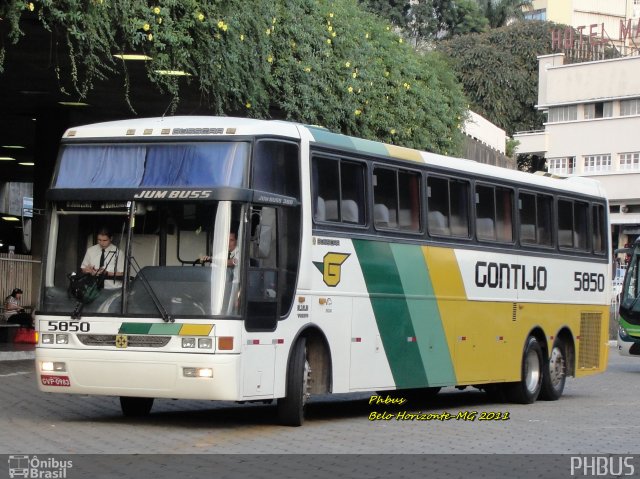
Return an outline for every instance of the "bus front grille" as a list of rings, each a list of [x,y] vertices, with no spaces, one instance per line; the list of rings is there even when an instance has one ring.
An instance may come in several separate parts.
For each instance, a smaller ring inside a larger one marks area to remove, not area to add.
[[[127,347],[147,347],[156,348],[165,346],[170,342],[171,336],[132,335],[127,335]],[[77,337],[83,345],[90,346],[105,346],[116,347],[116,335],[81,334],[78,334]]]
[[[600,339],[601,333],[602,313],[598,312],[582,312],[580,326],[580,340],[578,356],[578,369],[598,369],[600,366]]]

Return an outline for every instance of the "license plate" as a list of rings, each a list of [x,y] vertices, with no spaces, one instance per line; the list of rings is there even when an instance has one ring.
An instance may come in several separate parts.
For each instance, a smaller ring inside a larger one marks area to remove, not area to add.
[[[68,376],[56,376],[50,375],[44,376],[44,374],[41,378],[42,384],[46,386],[53,386],[70,387],[70,381]]]

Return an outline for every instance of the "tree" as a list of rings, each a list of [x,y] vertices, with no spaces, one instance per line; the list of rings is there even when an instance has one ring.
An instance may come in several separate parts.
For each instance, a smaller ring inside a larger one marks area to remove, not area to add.
[[[406,0],[359,0],[359,4],[363,6],[366,9],[378,15],[382,18],[393,23],[395,25],[399,27],[406,27],[406,22],[407,12],[410,7],[410,2]]]
[[[550,37],[554,24],[549,22],[527,21],[496,29],[485,33],[462,36],[441,43],[438,49],[447,55],[470,102],[470,108],[505,130],[510,136],[517,131],[537,129],[542,127],[543,115],[536,110],[538,83],[538,65],[537,56],[551,53]]]
[[[177,105],[181,88],[197,88],[213,114],[227,114],[263,118],[274,117],[321,125],[342,133],[448,154],[460,154],[462,142],[459,119],[464,113],[466,100],[450,69],[437,53],[419,57],[394,31],[391,25],[359,8],[356,0],[234,0],[200,2],[195,0],[42,0],[26,3],[22,0],[6,0],[0,7],[0,40],[20,41],[20,23],[26,19],[38,21],[49,30],[59,45],[65,45],[71,68],[59,74],[66,89],[80,99],[90,95],[95,81],[106,78],[126,77],[126,64],[113,58],[112,53],[138,52],[151,58],[145,63],[148,75],[161,92],[169,92]],[[180,70],[191,76],[180,77],[157,74],[163,70]]]
[[[361,0],[370,10],[387,19],[400,28],[416,47],[431,43],[438,39],[469,33],[485,31],[488,23],[476,0],[414,0],[405,2],[377,0]]]
[[[478,0],[480,7],[488,21],[491,28],[498,28],[507,25],[509,21],[516,19],[522,19],[526,9],[532,8],[532,0]]]

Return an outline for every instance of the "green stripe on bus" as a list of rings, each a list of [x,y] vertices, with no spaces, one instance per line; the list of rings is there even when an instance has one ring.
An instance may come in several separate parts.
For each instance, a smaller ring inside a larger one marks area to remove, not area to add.
[[[389,154],[387,149],[383,143],[367,140],[355,138],[352,140],[355,147],[358,151],[365,153],[378,155],[383,156],[388,156]]]
[[[424,386],[427,382],[426,376],[418,345],[408,339],[415,337],[415,333],[408,304],[404,296],[404,291],[401,279],[389,244],[385,242],[354,240],[353,244],[361,266],[378,328],[385,351],[395,383],[397,388],[407,388]]]
[[[151,323],[122,323],[119,329],[118,334],[148,334],[149,331],[152,325]]]
[[[412,245],[396,244],[391,244],[391,248],[404,290],[423,365],[429,385],[438,384],[455,384],[456,380],[450,352],[446,338],[429,273],[421,247]]]
[[[155,335],[179,335],[182,325],[173,323],[173,324],[164,323],[162,324],[153,324],[149,330],[148,334]]]

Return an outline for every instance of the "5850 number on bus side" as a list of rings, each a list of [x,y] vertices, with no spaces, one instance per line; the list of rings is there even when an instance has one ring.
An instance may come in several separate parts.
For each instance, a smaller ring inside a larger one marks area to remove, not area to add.
[[[605,288],[605,276],[601,273],[592,273],[575,271],[574,274],[574,291],[597,292],[602,292]]]

